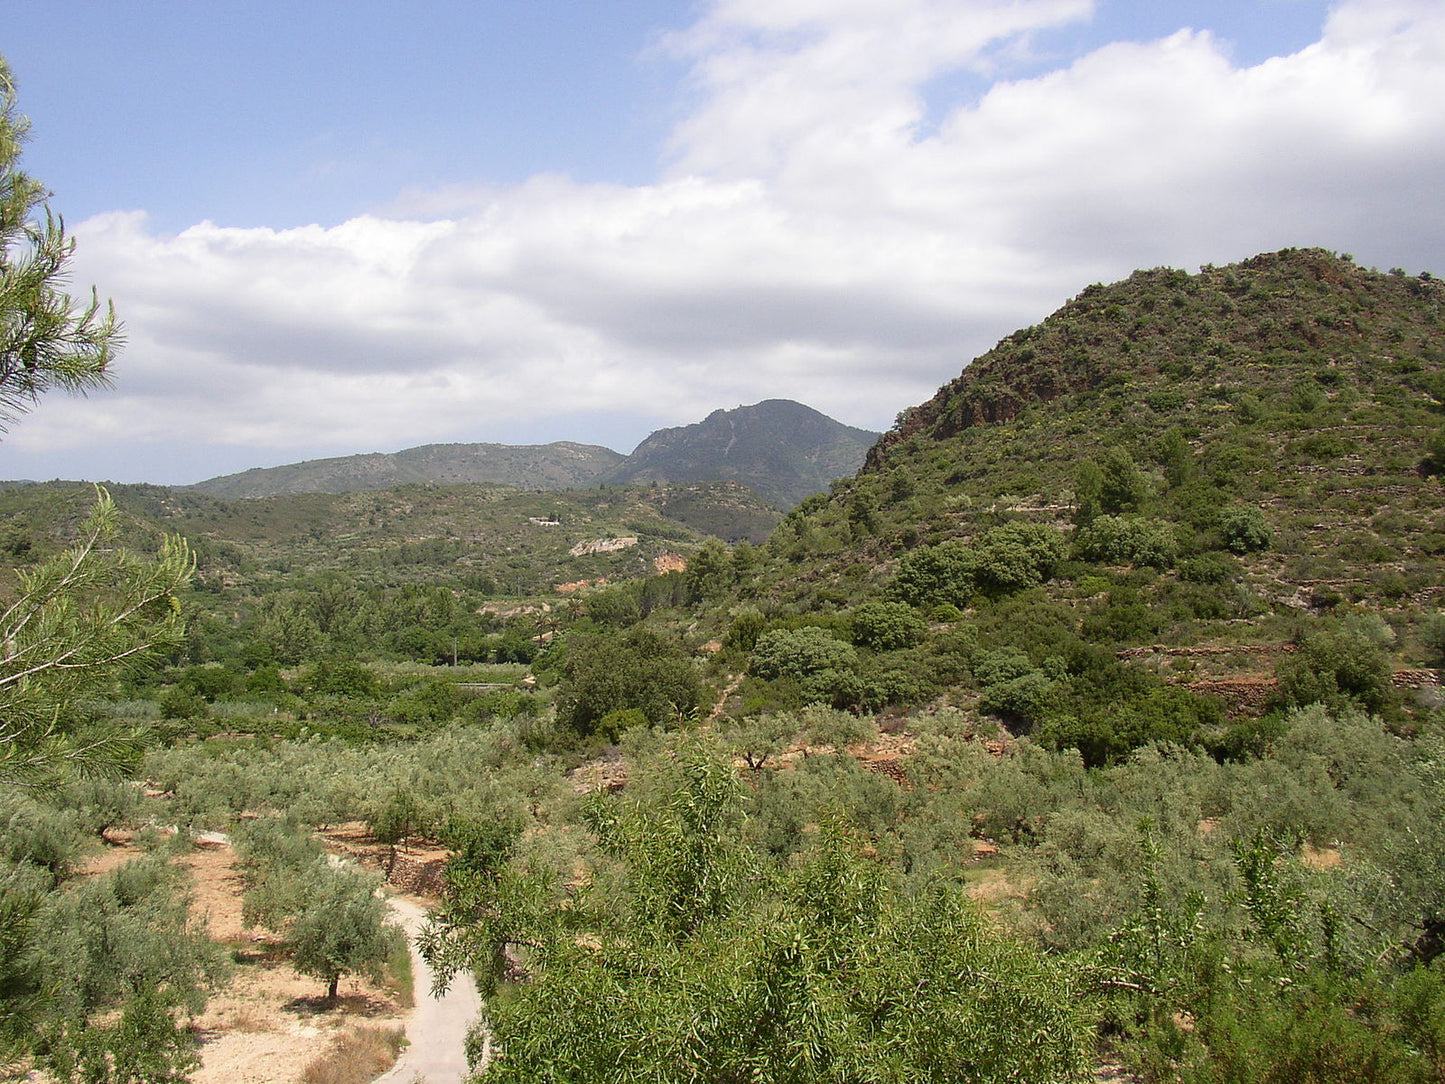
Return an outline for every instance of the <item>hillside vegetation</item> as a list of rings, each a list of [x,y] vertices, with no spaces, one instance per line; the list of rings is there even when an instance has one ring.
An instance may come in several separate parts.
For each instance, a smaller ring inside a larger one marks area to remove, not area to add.
[[[1282,252],[1194,275],[1162,269],[1087,290],[1042,324],[1011,335],[923,405],[905,412],[858,476],[794,510],[763,550],[759,574],[738,588],[719,586],[714,621],[735,621],[750,605],[769,624],[812,623],[844,639],[852,605],[885,599],[906,605],[934,627],[913,634],[908,651],[866,652],[853,669],[864,676],[892,659],[916,687],[898,697],[884,686],[873,699],[909,701],[954,687],[962,670],[919,655],[960,637],[977,650],[1016,650],[1029,657],[986,686],[1057,671],[1029,682],[1056,694],[1002,715],[1026,731],[1057,715],[1093,715],[1068,694],[1088,654],[1129,655],[1128,679],[1214,689],[1230,708],[1260,707],[1259,690],[1241,686],[1237,705],[1225,679],[1290,675],[1286,698],[1331,636],[1369,645],[1354,653],[1384,672],[1434,664],[1438,658],[1437,600],[1445,535],[1440,498],[1445,288],[1430,277],[1368,271],[1321,250]],[[851,696],[841,684],[832,697],[843,706]]]

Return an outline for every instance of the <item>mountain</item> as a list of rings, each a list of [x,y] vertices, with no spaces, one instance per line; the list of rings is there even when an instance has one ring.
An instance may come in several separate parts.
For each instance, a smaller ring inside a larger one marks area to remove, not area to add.
[[[877,434],[845,426],[806,406],[786,400],[771,400],[748,407],[716,411],[701,423],[654,432],[628,457],[602,446],[566,442],[517,446],[485,443],[426,445],[394,453],[371,453],[314,460],[216,477],[182,488],[224,498],[252,498],[301,493],[347,493],[382,489],[409,483],[504,485],[522,489],[556,490],[582,488],[598,484],[627,485],[655,482],[735,482],[747,486],[770,502],[786,509],[858,469]],[[751,523],[739,536],[757,534]]]
[[[1407,726],[1439,696],[1438,680],[1424,671],[1445,661],[1445,286],[1431,275],[1374,271],[1321,249],[1294,249],[1193,273],[1165,268],[1141,271],[1116,284],[1090,286],[1039,325],[1019,330],[977,359],[873,446],[862,472],[796,507],[776,530],[743,583],[720,585],[698,632],[747,642],[761,630],[781,637],[802,620],[855,642],[857,660],[812,675],[748,676],[737,703],[787,709],[820,697],[846,708],[917,704],[936,697],[971,705],[1052,747],[1080,746],[1090,764],[1105,762],[1150,739],[1235,748],[1231,727],[1273,705],[1352,702]],[[859,630],[860,607],[884,600],[907,604],[923,627],[897,616],[897,637]],[[740,607],[750,605],[750,625],[733,627]]]
[[[808,496],[825,491],[834,480],[855,473],[878,434],[844,425],[796,401],[774,399],[730,410],[716,410],[700,423],[655,431],[605,477],[608,484],[635,484],[653,481],[682,482],[726,480],[740,482],[781,507],[790,508]]]
[[[622,460],[622,455],[605,447],[567,442],[517,446],[486,443],[425,445],[393,453],[372,453],[322,459],[219,476],[184,488],[220,497],[235,498],[262,497],[298,493],[345,493],[382,489],[406,483],[505,485],[528,489],[561,489],[586,487]]]

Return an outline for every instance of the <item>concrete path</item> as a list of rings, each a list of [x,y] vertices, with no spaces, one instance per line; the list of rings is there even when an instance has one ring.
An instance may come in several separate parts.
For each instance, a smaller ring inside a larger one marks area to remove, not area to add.
[[[467,1072],[464,1041],[467,1030],[480,1014],[480,1001],[470,974],[460,973],[454,977],[447,993],[439,999],[431,996],[432,972],[418,952],[415,939],[425,920],[424,910],[408,901],[393,898],[390,903],[401,919],[409,940],[414,976],[415,1008],[405,1028],[409,1043],[394,1067],[376,1080],[375,1084],[457,1084],[466,1080]]]

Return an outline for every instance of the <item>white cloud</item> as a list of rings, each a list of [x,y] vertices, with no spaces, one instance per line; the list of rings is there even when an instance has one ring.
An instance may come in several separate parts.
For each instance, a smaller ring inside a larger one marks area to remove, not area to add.
[[[1038,319],[1083,285],[1143,266],[1228,261],[1280,246],[1318,244],[1352,251],[1364,261],[1442,270],[1438,182],[1445,164],[1445,4],[1401,0],[1341,3],[1314,46],[1240,69],[1208,32],[1182,31],[1157,42],[1110,45],[1045,75],[1001,82],[925,126],[923,86],[954,69],[988,73],[1031,34],[1089,14],[1086,0],[718,0],[692,30],[668,43],[691,58],[700,100],[676,133],[672,164],[652,186],[583,185],[545,175],[518,186],[403,193],[390,216],[363,217],[330,229],[227,229],[204,223],[173,237],[153,233],[141,214],[107,214],[80,225],[76,278],[114,296],[132,335],[115,391],[71,404],[48,403],[7,438],[19,450],[68,447],[101,436],[257,448],[355,452],[446,439],[487,439],[491,430],[591,412],[689,422],[718,406],[792,396],[853,423],[883,427],[1007,331]]]

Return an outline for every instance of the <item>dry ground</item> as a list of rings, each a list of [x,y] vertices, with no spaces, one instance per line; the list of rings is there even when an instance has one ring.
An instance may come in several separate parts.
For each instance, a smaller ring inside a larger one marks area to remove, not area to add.
[[[192,913],[206,923],[210,936],[228,949],[236,962],[229,987],[212,995],[205,1013],[193,1022],[201,1044],[202,1067],[191,1076],[195,1084],[295,1084],[308,1063],[328,1048],[334,1035],[357,1025],[400,1026],[408,1015],[390,992],[358,976],[343,978],[337,1005],[327,1006],[322,981],[299,974],[284,961],[273,938],[264,931],[243,927],[241,909],[242,885],[230,846],[212,841],[175,860],[192,873]],[[84,871],[95,874],[111,869],[140,854],[126,841],[90,861]]]

